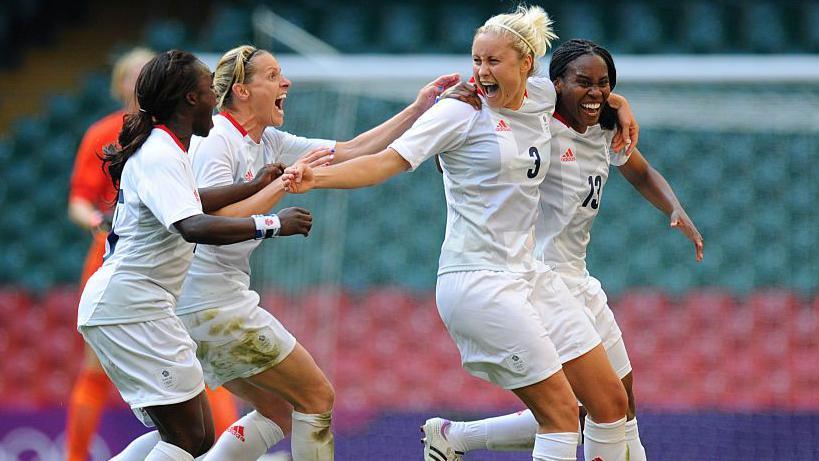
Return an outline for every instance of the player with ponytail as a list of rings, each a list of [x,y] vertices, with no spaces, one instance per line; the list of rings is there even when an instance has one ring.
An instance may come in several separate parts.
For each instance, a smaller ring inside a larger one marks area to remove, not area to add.
[[[101,268],[89,279],[79,304],[78,329],[98,357],[105,372],[143,423],[158,429],[137,439],[114,459],[120,461],[143,460],[190,460],[208,451],[214,440],[213,427],[204,389],[202,370],[195,353],[195,346],[173,311],[192,257],[195,243],[226,244],[281,235],[308,234],[312,222],[308,211],[295,209],[288,215],[260,215],[249,218],[230,218],[206,215],[203,211],[218,209],[249,196],[269,184],[274,170],[270,168],[258,176],[265,179],[244,185],[197,190],[187,153],[192,137],[207,135],[212,126],[211,114],[216,103],[209,69],[190,53],[174,50],[159,54],[142,67],[135,89],[140,111],[127,115],[117,146],[106,147],[104,162],[114,184],[118,186],[116,205],[105,260]]]

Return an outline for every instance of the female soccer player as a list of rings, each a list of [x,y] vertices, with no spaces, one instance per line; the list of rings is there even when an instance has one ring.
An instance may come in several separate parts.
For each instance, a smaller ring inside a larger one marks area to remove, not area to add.
[[[314,170],[302,165],[289,168],[283,177],[289,191],[303,192],[313,188],[354,188],[377,184],[440,153],[448,211],[447,229],[441,253],[436,296],[440,316],[460,350],[464,367],[474,375],[513,391],[532,411],[539,424],[532,457],[536,460],[573,460],[576,456],[578,413],[576,400],[567,377],[595,375],[583,388],[594,420],[585,430],[592,443],[586,445],[587,459],[625,460],[626,454],[624,427],[627,401],[624,389],[607,360],[594,327],[556,276],[544,280],[534,256],[534,227],[538,208],[539,186],[548,168],[550,141],[549,123],[554,107],[556,93],[549,79],[531,77],[536,59],[543,56],[553,35],[548,17],[540,7],[519,7],[515,13],[495,16],[477,30],[473,43],[473,73],[484,103],[479,111],[457,101],[444,100],[432,108],[408,131],[381,153]],[[435,441],[442,436],[439,427],[426,426],[425,460],[457,459],[458,453],[436,452]],[[568,334],[555,334],[553,317]],[[624,122],[631,118],[627,106],[622,110]],[[561,368],[561,360],[568,355],[566,374]]]
[[[213,443],[213,427],[204,390],[202,371],[194,353],[195,347],[173,310],[193,254],[193,243],[226,244],[281,235],[308,234],[312,218],[306,210],[292,209],[288,215],[263,215],[242,219],[203,215],[202,209],[218,209],[250,195],[259,189],[258,184],[198,192],[186,154],[191,136],[206,136],[212,125],[211,115],[215,102],[209,69],[190,53],[174,50],[155,56],[142,68],[135,86],[140,111],[127,115],[118,139],[119,145],[106,148],[104,161],[113,182],[118,186],[117,201],[104,264],[88,281],[79,304],[78,329],[99,359],[105,372],[140,419],[147,425],[156,425],[158,431],[139,438],[143,445],[153,442],[150,450],[129,446],[116,460],[190,460],[206,451]]]
[[[102,265],[105,248],[105,237],[110,229],[110,214],[117,193],[109,178],[103,171],[100,157],[104,147],[115,142],[122,128],[124,114],[138,111],[134,88],[140,70],[154,55],[153,51],[137,47],[116,60],[111,77],[111,95],[123,104],[123,108],[104,117],[88,128],[79,146],[72,175],[69,196],[68,213],[71,221],[93,233],[93,240],[84,264],[80,286],[81,290],[90,276]],[[86,346],[81,369],[74,384],[68,404],[66,427],[66,457],[68,461],[83,461],[87,460],[90,441],[96,430],[101,414],[107,403],[111,385],[92,350]],[[237,418],[237,412],[231,395],[225,391],[208,392],[208,398],[213,410],[214,424],[217,430],[222,431]]]
[[[679,228],[694,245],[696,261],[701,261],[703,254],[703,239],[661,173],[652,168],[636,148],[629,156],[609,148],[615,127],[615,116],[606,102],[616,83],[616,68],[609,52],[595,43],[585,40],[569,40],[554,51],[550,65],[550,75],[555,85],[558,96],[555,115],[551,122],[551,166],[541,187],[540,204],[541,214],[537,222],[537,253],[544,262],[553,266],[578,300],[590,310],[611,364],[624,384],[628,397],[628,421],[626,425],[626,437],[631,461],[644,461],[646,457],[639,435],[635,413],[632,370],[620,331],[599,281],[588,273],[585,260],[592,224],[599,211],[602,193],[611,165],[617,166],[626,179],[650,202],[669,217],[671,227]],[[538,422],[529,410],[519,413],[472,422],[443,422],[447,427],[446,440],[442,441],[442,448],[462,452],[478,449],[505,451],[520,450],[532,445]]]
[[[227,246],[199,245],[175,310],[195,342],[207,384],[213,388],[223,385],[235,394],[252,403],[255,409],[230,427],[242,428],[241,436],[234,430],[223,433],[205,459],[256,460],[282,439],[292,424],[291,450],[295,461],[329,460],[333,458],[333,436],[330,429],[334,395],[332,386],[305,348],[267,311],[259,306],[260,296],[250,288],[250,255],[259,242],[246,242]],[[414,103],[385,123],[346,142],[303,138],[275,129],[284,123],[284,106],[290,84],[274,56],[267,51],[250,46],[240,46],[227,52],[216,66],[214,82],[220,113],[213,118],[215,128],[192,151],[192,167],[199,188],[245,183],[264,164],[303,161],[315,166],[331,160],[333,154],[336,161],[379,152],[408,128],[434,101],[441,91],[459,81],[458,75],[443,76],[423,88]],[[277,180],[257,195],[213,212],[218,215],[239,217],[268,212],[284,195],[283,184]],[[293,406],[292,420],[281,421],[273,407],[281,396]]]

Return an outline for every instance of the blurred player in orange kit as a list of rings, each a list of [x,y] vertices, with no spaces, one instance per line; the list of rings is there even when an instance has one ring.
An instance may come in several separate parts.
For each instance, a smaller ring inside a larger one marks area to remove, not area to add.
[[[123,115],[139,110],[134,95],[135,84],[141,68],[155,55],[145,48],[136,48],[122,56],[116,62],[112,73],[111,94],[123,104],[123,108],[104,117],[89,127],[84,136],[78,149],[70,185],[68,213],[71,220],[79,226],[92,232],[93,240],[84,264],[81,280],[80,289],[84,287],[88,279],[102,264],[107,233],[110,229],[110,213],[116,194],[110,179],[103,170],[100,157],[104,146],[116,142],[123,125]],[[106,405],[111,388],[111,384],[93,351],[85,345],[84,361],[71,393],[67,412],[66,433],[66,460],[71,461],[87,461],[90,441],[96,430],[102,411]],[[217,391],[208,391],[215,427],[220,433],[239,417],[233,398],[224,388]]]

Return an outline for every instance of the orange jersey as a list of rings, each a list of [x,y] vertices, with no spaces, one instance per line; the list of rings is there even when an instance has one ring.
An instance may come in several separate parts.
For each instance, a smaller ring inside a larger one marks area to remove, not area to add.
[[[102,162],[100,158],[103,148],[109,144],[116,142],[123,125],[124,111],[117,111],[101,119],[88,128],[80,144],[75,161],[70,184],[69,201],[77,198],[85,200],[101,211],[105,212],[111,209],[116,196],[116,190],[113,186],[108,174],[102,170]],[[86,280],[102,265],[102,259],[105,249],[105,237],[103,233],[95,236],[86,258],[81,279],[81,288],[85,286]]]
[[[100,157],[105,146],[116,142],[123,125],[124,111],[118,111],[104,117],[89,127],[80,143],[74,165],[70,186],[69,201],[75,198],[84,199],[103,212],[111,209],[116,196],[116,192],[107,173],[103,171]]]

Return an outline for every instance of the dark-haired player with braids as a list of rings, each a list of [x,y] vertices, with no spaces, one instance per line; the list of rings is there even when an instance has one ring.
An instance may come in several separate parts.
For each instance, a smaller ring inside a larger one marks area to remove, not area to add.
[[[214,435],[209,406],[205,397],[202,369],[195,355],[195,346],[173,311],[192,257],[195,243],[222,244],[310,232],[312,218],[307,210],[287,209],[276,215],[258,215],[251,218],[230,218],[205,215],[203,211],[216,210],[254,194],[271,181],[276,169],[270,167],[256,176],[264,180],[200,191],[196,187],[187,153],[192,136],[206,136],[213,125],[211,116],[216,100],[209,68],[188,52],[173,50],[155,56],[142,68],[135,87],[140,110],[126,116],[117,146],[107,146],[103,162],[119,191],[103,266],[89,279],[79,304],[78,329],[100,360],[103,369],[142,422],[158,429],[135,440],[114,460],[189,461],[206,452],[212,446]]]
[[[605,348],[610,362],[626,388],[629,403],[626,426],[626,437],[630,461],[645,461],[646,455],[639,437],[635,412],[632,370],[620,331],[599,281],[588,273],[585,260],[591,227],[600,207],[602,193],[611,165],[617,166],[626,179],[650,202],[669,217],[671,227],[679,228],[694,245],[696,261],[702,260],[703,240],[664,177],[652,168],[636,148],[629,154],[613,151],[610,147],[616,125],[616,115],[606,102],[616,83],[616,70],[613,59],[607,50],[588,40],[569,40],[554,50],[549,71],[557,92],[557,105],[550,127],[552,135],[549,171],[540,187],[540,213],[536,227],[537,256],[555,269],[575,297],[588,309]],[[502,451],[528,450],[532,446],[538,425],[530,410],[478,421],[460,422],[447,422],[447,448],[461,452],[479,449]]]

